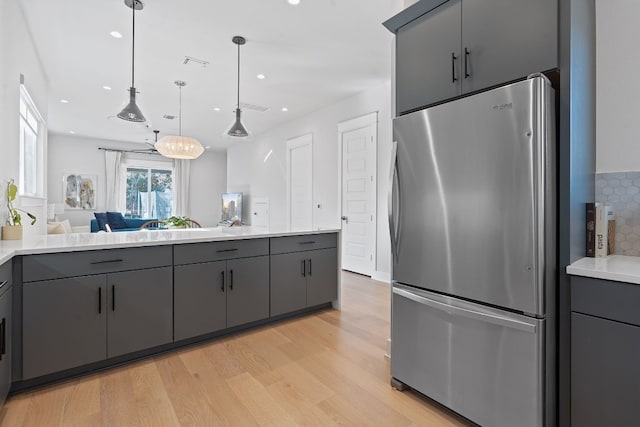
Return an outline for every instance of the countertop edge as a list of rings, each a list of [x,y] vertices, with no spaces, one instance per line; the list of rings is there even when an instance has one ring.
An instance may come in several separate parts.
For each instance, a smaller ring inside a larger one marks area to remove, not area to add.
[[[640,257],[627,256],[623,255],[612,255],[605,258],[592,258],[586,257],[578,260],[566,267],[567,274],[577,276],[614,281],[635,284],[640,284]]]
[[[138,239],[126,240],[126,235],[118,233],[73,233],[66,235],[54,235],[59,237],[39,236],[36,240],[14,241],[0,241],[0,264],[9,261],[15,256],[73,252],[95,250],[156,246],[223,241],[282,237],[302,235],[310,235],[332,233],[339,233],[341,229],[328,229],[293,231],[289,230],[283,231],[272,231],[252,230],[248,232],[239,228],[239,232],[210,230],[208,234],[192,236],[188,233],[200,233],[200,231],[184,231],[162,230],[121,232],[125,233],[138,233],[130,236]],[[90,242],[73,242],[77,237],[78,241],[84,237],[94,240]],[[163,237],[161,239],[145,240],[144,237],[151,238]],[[121,239],[118,241],[107,241],[111,238]]]

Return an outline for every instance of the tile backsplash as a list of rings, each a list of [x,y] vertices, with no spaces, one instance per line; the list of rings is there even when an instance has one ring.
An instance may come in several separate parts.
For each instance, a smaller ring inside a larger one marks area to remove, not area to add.
[[[595,201],[603,203],[612,207],[614,218],[616,222],[615,253],[623,255],[640,256],[640,172],[618,172],[614,173],[596,173]]]

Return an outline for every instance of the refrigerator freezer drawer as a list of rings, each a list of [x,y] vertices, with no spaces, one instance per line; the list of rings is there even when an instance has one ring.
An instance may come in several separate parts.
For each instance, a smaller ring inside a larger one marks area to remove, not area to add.
[[[392,343],[391,376],[482,426],[543,426],[543,373],[545,321],[492,308],[400,285],[394,284],[392,303]]]

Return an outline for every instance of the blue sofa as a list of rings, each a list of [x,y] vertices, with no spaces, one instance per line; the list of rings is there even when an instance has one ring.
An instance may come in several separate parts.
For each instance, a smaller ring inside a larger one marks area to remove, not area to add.
[[[114,232],[128,231],[132,231],[139,230],[141,225],[142,225],[148,221],[157,220],[156,218],[149,218],[145,219],[135,218],[125,218],[125,222],[127,223],[127,228],[113,229],[111,230]],[[92,233],[100,231],[96,219],[92,219],[90,222],[90,230]]]

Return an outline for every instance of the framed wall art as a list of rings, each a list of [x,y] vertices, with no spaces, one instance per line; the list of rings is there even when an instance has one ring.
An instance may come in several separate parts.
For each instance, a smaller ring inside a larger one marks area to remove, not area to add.
[[[68,174],[63,176],[63,202],[65,209],[94,210],[96,206],[97,175],[81,174]]]

